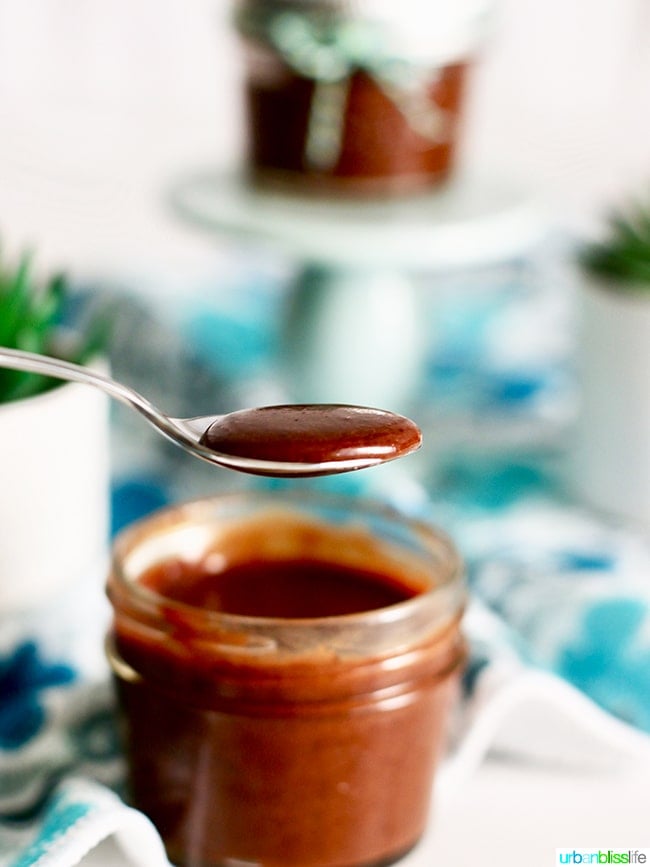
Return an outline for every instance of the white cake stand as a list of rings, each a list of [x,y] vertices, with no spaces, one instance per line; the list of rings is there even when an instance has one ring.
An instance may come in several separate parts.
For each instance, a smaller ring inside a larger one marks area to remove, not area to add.
[[[420,295],[415,279],[418,274],[490,267],[525,254],[541,238],[542,220],[530,196],[517,187],[494,179],[463,176],[436,192],[398,200],[365,202],[326,201],[254,190],[235,172],[203,172],[182,179],[172,188],[171,199],[176,214],[195,226],[285,253],[301,265],[290,295],[283,345],[289,397],[298,402],[340,401],[404,409],[410,405],[430,336],[424,332]]]

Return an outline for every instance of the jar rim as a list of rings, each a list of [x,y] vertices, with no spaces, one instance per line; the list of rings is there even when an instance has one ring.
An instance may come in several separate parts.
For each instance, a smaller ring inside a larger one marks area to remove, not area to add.
[[[260,491],[241,491],[202,497],[165,507],[135,522],[120,532],[114,541],[111,558],[112,566],[108,590],[110,598],[112,589],[120,593],[140,613],[154,617],[161,607],[168,613],[172,613],[197,631],[208,631],[214,628],[234,633],[237,629],[255,628],[260,629],[278,627],[295,631],[310,629],[388,624],[406,620],[429,603],[439,604],[447,599],[446,614],[457,614],[465,604],[464,566],[460,553],[450,536],[442,529],[422,519],[409,516],[391,505],[365,498],[300,491],[284,491],[280,494]],[[379,608],[346,614],[312,617],[275,617],[237,614],[195,606],[172,599],[129,578],[122,567],[130,553],[147,540],[152,530],[157,530],[161,536],[167,531],[183,526],[192,527],[192,519],[214,507],[232,505],[246,500],[264,502],[270,506],[307,506],[343,509],[360,517],[372,515],[411,530],[427,543],[427,553],[438,557],[440,573],[430,587],[405,600]]]

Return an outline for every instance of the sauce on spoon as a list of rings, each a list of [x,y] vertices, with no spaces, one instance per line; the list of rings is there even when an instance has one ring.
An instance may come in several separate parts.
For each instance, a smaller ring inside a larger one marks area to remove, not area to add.
[[[419,448],[421,444],[421,432],[415,423],[406,417],[384,410],[367,407],[336,404],[296,404],[263,407],[233,412],[218,419],[206,429],[200,440],[201,445],[220,453],[245,458],[252,458],[275,462],[310,465],[359,460],[360,464],[381,463],[401,457]],[[311,474],[307,466],[304,475]]]

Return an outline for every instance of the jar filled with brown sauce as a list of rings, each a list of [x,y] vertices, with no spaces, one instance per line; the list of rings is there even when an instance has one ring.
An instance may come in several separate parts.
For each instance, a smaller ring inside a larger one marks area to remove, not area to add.
[[[468,75],[484,35],[488,0],[262,0],[235,0],[235,23],[244,45],[245,99],[248,139],[247,171],[252,184],[293,192],[358,197],[398,195],[430,190],[448,178],[455,167]]]
[[[108,592],[115,612],[107,646],[119,697],[132,803],[147,814],[159,829],[173,864],[207,867],[236,864],[293,867],[323,867],[389,864],[416,845],[427,823],[435,769],[441,753],[464,658],[460,623],[465,596],[461,564],[451,541],[434,529],[381,506],[346,498],[250,492],[207,499],[167,509],[125,531],[116,542]]]

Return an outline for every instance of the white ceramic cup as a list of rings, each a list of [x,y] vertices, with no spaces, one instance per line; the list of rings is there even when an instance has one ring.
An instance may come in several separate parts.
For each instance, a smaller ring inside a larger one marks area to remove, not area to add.
[[[0,405],[0,615],[42,607],[80,581],[88,570],[97,571],[97,564],[105,562],[109,529],[109,453],[108,398],[98,390],[79,384],[62,384],[42,394]]]
[[[580,287],[578,362],[580,406],[571,454],[570,473],[574,490],[587,504],[612,515],[650,526],[650,292],[647,287],[637,291],[590,281]]]

